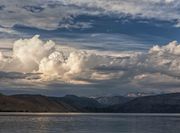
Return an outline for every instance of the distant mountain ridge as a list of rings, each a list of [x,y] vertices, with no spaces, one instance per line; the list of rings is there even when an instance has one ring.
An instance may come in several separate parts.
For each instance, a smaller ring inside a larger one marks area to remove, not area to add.
[[[133,99],[132,97],[128,97],[118,96],[110,96],[106,97],[98,97],[94,99],[96,100],[101,104],[108,106],[113,105],[124,104],[129,101]]]
[[[135,98],[118,96],[106,97],[91,98],[85,97],[80,97],[73,95],[67,95],[63,97],[51,97],[40,95],[33,95],[23,94],[7,96],[1,94],[0,97],[0,112],[92,112],[97,113],[95,112],[116,113],[180,113],[180,93],[173,93],[171,94],[166,94],[147,96],[139,97]]]
[[[96,111],[97,108],[102,108],[102,106],[99,102],[92,98],[84,97],[80,97],[73,95],[67,95],[63,97],[51,97],[52,100],[57,101],[61,101],[71,105],[72,106],[81,110],[85,112],[92,112]]]
[[[110,107],[112,112],[116,112],[127,113],[125,112],[132,113],[180,113],[180,93],[173,93],[171,94],[165,94],[150,96],[139,97],[132,100],[122,105],[120,105],[120,104],[116,106]]]

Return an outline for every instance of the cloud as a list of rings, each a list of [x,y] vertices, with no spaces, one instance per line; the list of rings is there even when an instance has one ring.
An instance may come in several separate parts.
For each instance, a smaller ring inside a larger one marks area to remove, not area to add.
[[[1,52],[1,64],[0,66],[2,71],[12,71],[26,73],[40,73],[48,79],[55,76],[57,78],[67,78],[72,77],[81,73],[82,72],[90,69],[94,67],[102,62],[104,62],[102,57],[92,54],[88,54],[87,52],[83,51],[76,51],[78,50],[69,53],[68,51],[63,51],[56,49],[55,43],[51,40],[46,42],[46,43],[39,39],[39,35],[37,35],[30,39],[21,39],[14,42],[13,47],[12,56],[10,57],[5,57]]]
[[[13,72],[5,72],[1,71],[0,73],[0,77],[1,81],[3,79],[13,79],[11,80],[20,79],[25,79],[30,80],[34,79],[38,79],[41,77],[38,77],[38,74],[28,73]]]
[[[35,6],[30,6],[28,5],[23,7],[24,9],[33,13],[38,13],[44,10],[44,8],[43,7]]]
[[[51,40],[47,42],[44,45],[44,42],[40,40],[38,34],[31,39],[27,39],[23,40],[21,39],[15,42],[13,46],[13,56],[14,60],[18,60],[22,65],[24,67],[20,68],[25,72],[32,72],[33,70],[36,71],[38,67],[40,62],[43,58],[47,56],[53,51],[54,51],[54,47],[55,43],[52,41]]]
[[[60,82],[64,84],[74,84],[78,85],[82,84],[93,87],[99,88],[103,87],[107,87],[110,89],[114,88],[118,89],[131,87],[141,89],[145,92],[149,87],[160,91],[163,87],[165,91],[169,91],[173,88],[180,84],[180,62],[179,58],[180,54],[180,45],[175,41],[161,47],[157,46],[152,47],[148,52],[136,52],[126,53],[124,52],[114,56],[113,54],[107,53],[106,54],[99,52],[94,53],[89,51],[84,51],[70,48],[70,47],[63,48],[62,46],[57,45],[52,40],[45,42],[39,39],[39,34],[33,37],[28,39],[21,39],[14,42],[13,47],[13,52],[12,50],[10,56],[8,56],[3,53],[0,54],[0,80],[5,79],[15,79],[26,81],[29,83],[30,81],[43,84],[56,84]],[[166,87],[163,86],[166,84]],[[22,81],[18,81],[19,83]]]
[[[38,0],[34,1],[30,0],[21,2],[18,0],[10,0],[8,1],[2,0],[2,6],[0,6],[1,11],[0,18],[0,25],[11,28],[16,25],[24,25],[30,27],[35,27],[41,29],[52,30],[60,28],[66,28],[67,25],[61,24],[64,20],[68,21],[72,21],[75,16],[84,15],[111,15],[111,16],[115,15],[118,17],[126,16],[130,16],[133,18],[138,18],[140,17],[144,19],[154,19],[166,21],[174,22],[176,27],[178,27],[180,21],[179,8],[180,4],[179,0],[125,0],[127,1],[121,0],[110,0],[112,1],[106,0],[68,0],[64,1],[60,0]],[[84,25],[85,22],[83,22],[79,25]],[[75,27],[78,25],[75,23]]]
[[[0,26],[0,33],[14,34],[20,34],[18,32],[10,28],[8,28]]]
[[[4,10],[5,6],[4,5],[0,5],[0,10]]]

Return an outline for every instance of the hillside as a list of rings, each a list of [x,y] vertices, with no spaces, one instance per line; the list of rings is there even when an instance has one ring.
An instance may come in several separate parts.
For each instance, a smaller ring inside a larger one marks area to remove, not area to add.
[[[0,95],[0,112],[92,112],[97,113],[95,112],[127,113],[180,113],[180,93],[176,93],[172,94],[166,94],[150,96],[139,97],[135,98],[117,97],[118,96],[112,97],[91,98],[85,97],[80,97],[72,95],[68,95],[63,97],[50,97],[39,95],[14,95],[10,96]]]
[[[123,105],[121,104],[114,106],[109,107],[109,110],[113,112],[131,113],[180,113],[180,93],[176,93],[172,94],[166,94],[151,96],[139,97],[124,104]]]
[[[77,112],[81,111],[77,109],[66,103],[62,102],[57,102],[49,99],[48,97],[39,95],[15,95],[13,96],[0,96],[0,111],[3,112]]]

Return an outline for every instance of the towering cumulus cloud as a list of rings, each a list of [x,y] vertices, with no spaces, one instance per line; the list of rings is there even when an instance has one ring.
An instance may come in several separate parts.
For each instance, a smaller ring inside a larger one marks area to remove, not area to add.
[[[13,48],[13,59],[17,59],[20,63],[21,67],[21,71],[26,72],[30,72],[38,70],[39,65],[41,61],[44,57],[46,57],[51,54],[54,50],[55,43],[51,41],[49,41],[44,44],[44,42],[40,40],[38,34],[31,39],[27,39],[23,40],[21,39],[15,42]]]
[[[1,71],[9,71],[27,73],[39,73],[43,75],[41,76],[48,79],[55,78],[65,79],[67,80],[70,78],[76,77],[82,74],[83,72],[88,71],[93,68],[106,62],[105,61],[103,57],[93,54],[88,54],[87,52],[74,50],[70,52],[61,50],[62,49],[58,50],[58,49],[54,42],[50,40],[45,43],[41,40],[39,39],[39,35],[37,35],[30,39],[21,39],[16,41],[13,46],[12,56],[4,58],[4,56],[1,52]]]
[[[147,52],[135,52],[127,53],[123,52],[115,56],[110,54],[108,55],[102,54],[99,52],[94,53],[75,49],[67,48],[66,49],[59,45],[56,45],[52,40],[45,42],[40,40],[38,35],[37,35],[29,39],[21,39],[16,41],[13,46],[13,50],[7,55],[3,53],[0,53],[0,64],[1,78],[12,79],[14,75],[16,79],[25,79],[31,82],[35,80],[40,81],[60,81],[66,83],[73,83],[77,84],[81,83],[96,84],[111,84],[114,86],[121,88],[121,85],[126,86],[134,86],[142,88],[163,88],[161,87],[168,88],[177,88],[180,84],[180,46],[176,41],[172,42],[167,45],[161,47],[156,45]],[[38,75],[39,76],[33,79],[34,75]]]

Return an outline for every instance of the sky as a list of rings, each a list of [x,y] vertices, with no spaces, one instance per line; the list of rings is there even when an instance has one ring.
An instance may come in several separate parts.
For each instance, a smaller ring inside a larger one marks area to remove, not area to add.
[[[83,96],[101,96],[124,95],[131,93],[154,94],[165,93],[180,92],[180,32],[180,1],[178,0],[90,0],[28,0],[24,1],[20,0],[0,0],[0,92],[7,94],[27,93],[34,94],[40,94],[56,96],[60,96],[68,94],[73,94]]]

